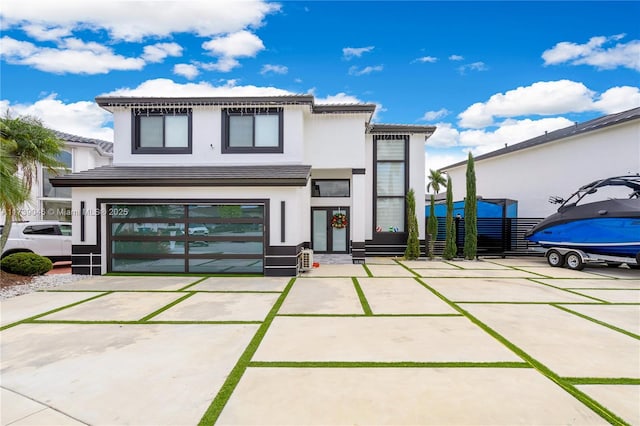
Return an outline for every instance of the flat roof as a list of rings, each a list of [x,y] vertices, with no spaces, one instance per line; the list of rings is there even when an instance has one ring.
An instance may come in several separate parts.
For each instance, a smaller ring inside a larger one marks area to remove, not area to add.
[[[125,187],[149,187],[186,186],[306,186],[310,176],[311,166],[307,165],[290,165],[256,166],[249,166],[104,166],[89,170],[50,178],[51,184],[56,187],[102,187],[106,186]]]

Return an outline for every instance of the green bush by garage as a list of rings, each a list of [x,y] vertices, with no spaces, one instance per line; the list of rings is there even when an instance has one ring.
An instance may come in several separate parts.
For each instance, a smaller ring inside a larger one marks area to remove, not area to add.
[[[53,268],[53,263],[47,258],[34,253],[22,252],[20,253],[16,253],[6,256],[0,263],[0,268],[6,272],[19,275],[28,276],[42,275],[49,271]]]

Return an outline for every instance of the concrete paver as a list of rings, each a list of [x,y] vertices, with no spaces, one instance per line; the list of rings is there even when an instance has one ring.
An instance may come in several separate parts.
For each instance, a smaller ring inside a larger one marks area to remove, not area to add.
[[[526,268],[528,271],[551,278],[589,278],[587,277],[596,278],[605,278],[593,272],[592,268],[587,268],[582,271],[578,271],[565,268],[546,266],[542,266],[538,267],[530,267]]]
[[[525,268],[542,266],[546,266],[547,262],[544,257],[540,256],[541,257],[519,257],[509,258],[487,257],[480,258],[484,261],[494,263],[500,265],[519,268]]]
[[[85,423],[78,421],[55,410],[48,408],[34,413],[12,423],[11,426],[53,426],[51,425],[60,426],[80,426],[85,425]]]
[[[167,291],[178,290],[198,280],[198,277],[148,276],[96,276],[57,287],[61,290],[83,290],[100,291],[105,290],[109,291],[122,290],[165,290]]]
[[[350,278],[310,278],[296,281],[279,311],[280,314],[364,314],[364,312],[353,283]]]
[[[412,272],[401,266],[396,264],[397,265],[368,265],[368,269],[370,270],[374,277],[413,277],[415,276]]]
[[[358,281],[369,304],[374,314],[454,314],[458,312],[456,311],[412,278],[360,278]]]
[[[589,278],[573,279],[536,279],[536,281],[554,286],[556,287],[570,289],[584,288],[605,289],[640,289],[640,280],[620,279],[608,279],[603,277],[593,279]]]
[[[600,402],[606,407],[612,410],[628,423],[632,425],[640,425],[640,412],[638,400],[640,402],[640,385],[624,385],[618,384],[616,385],[579,385],[577,388],[591,397]]]
[[[219,278],[209,278],[187,289],[190,291],[275,291],[282,292],[290,280],[290,277],[255,277]]]
[[[461,306],[508,340],[563,377],[617,377],[640,378],[640,341],[634,338],[548,305],[496,305],[462,304]]]
[[[3,331],[1,368],[3,386],[47,404],[87,424],[148,424],[161,425],[194,424],[198,422],[257,329],[258,325],[215,325],[199,324],[177,325],[153,325],[24,324]]]
[[[526,279],[464,279],[424,278],[425,283],[432,287],[448,299],[454,301],[461,301],[508,302],[594,302],[590,298],[577,295],[567,291],[557,289],[530,281]]]
[[[640,303],[640,289],[618,290],[605,290],[607,289],[597,290],[588,289],[586,290],[574,290],[577,292],[603,300],[613,303]]]
[[[263,321],[280,294],[262,293],[198,293],[164,311],[151,319],[154,321]]]
[[[40,318],[42,320],[90,321],[137,321],[149,314],[169,304],[184,295],[179,293],[157,293],[120,292],[109,294],[72,307],[54,313]]]
[[[613,305],[600,304],[596,305],[568,305],[564,307],[571,310],[630,332],[640,335],[640,305]]]
[[[448,278],[543,278],[542,276],[535,273],[513,269],[499,270],[487,270],[465,269],[446,270],[434,269],[428,270],[416,270],[420,275],[422,277],[432,277],[437,278],[441,277]]]
[[[218,425],[345,425],[361,424],[382,425],[504,425],[527,424],[608,424],[596,414],[553,383],[531,369],[458,368],[454,369],[408,368],[360,368],[356,369],[316,368],[249,368],[219,418]]]
[[[305,272],[300,275],[300,278],[319,277],[367,277],[368,275],[366,271],[362,265],[355,264],[347,265],[321,264],[319,268],[314,268],[310,271]]]
[[[502,270],[513,270],[514,268],[507,266],[501,265],[496,263],[480,260],[458,260],[453,263],[458,267],[464,269],[489,270],[487,269]]]
[[[417,260],[415,261],[401,261],[402,264],[410,268],[415,269],[460,269],[455,266],[443,261],[433,260]]]
[[[36,292],[4,300],[0,304],[1,313],[0,316],[0,326],[4,326],[25,319],[84,300],[95,297],[97,293],[91,293],[71,292],[67,293],[63,292]]]
[[[341,317],[329,318],[307,317],[276,317],[254,356],[254,361],[368,361],[391,362],[413,361],[418,362],[468,362],[522,361],[505,347],[475,326],[464,317]]]

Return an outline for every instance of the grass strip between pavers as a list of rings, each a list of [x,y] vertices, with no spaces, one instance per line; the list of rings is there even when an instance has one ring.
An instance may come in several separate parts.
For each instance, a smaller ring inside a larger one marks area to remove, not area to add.
[[[530,281],[537,284],[546,286],[557,290],[561,290],[569,293],[590,299],[604,304],[608,304],[611,302],[608,302],[608,301],[591,296],[587,295],[577,292],[572,289],[568,289],[555,286],[554,285],[538,281],[537,280],[536,278],[526,278]]]
[[[76,302],[39,314],[35,315],[13,323],[8,324],[4,326],[0,327],[0,331],[10,328],[23,323],[27,323],[37,319],[41,317],[55,313],[74,306],[79,305],[84,303],[107,295],[113,292],[108,291],[103,293],[102,293],[80,301]]]
[[[558,385],[564,390],[581,402],[609,423],[619,425],[628,425],[628,423],[597,401],[578,389],[571,383],[564,380],[557,374],[500,334],[467,311],[448,299],[436,290],[420,279],[416,278],[419,283],[454,309],[462,314],[473,323],[505,346],[529,364],[540,373]]]
[[[374,276],[371,271],[366,264],[362,264],[362,266],[367,274],[370,278],[374,277]]]
[[[115,276],[134,277],[138,276],[147,277],[152,277],[156,276],[163,277],[178,277],[182,278],[187,277],[202,277],[206,278],[219,277],[231,278],[240,277],[265,277],[260,274],[243,274],[239,273],[235,274],[228,273],[230,274],[213,274],[191,273],[174,273],[152,272],[110,272],[102,275],[103,276]]]
[[[93,321],[81,320],[33,320],[28,323],[37,324],[82,324],[86,325],[97,324],[107,324],[130,325],[192,325],[196,324],[217,325],[242,325],[261,324],[261,321],[183,321],[135,321],[113,320],[97,320]]]
[[[369,316],[373,315],[373,313],[370,306],[360,285],[356,277],[351,277],[352,281],[361,304],[365,315]]]
[[[187,285],[179,289],[178,291],[184,291],[189,288],[204,281],[210,277],[203,277],[199,279],[190,284]]]
[[[289,282],[280,296],[275,303],[243,353],[236,364],[227,377],[224,383],[199,422],[199,426],[214,425],[217,420],[236,387],[241,379],[258,347],[293,285],[297,278],[292,278]]]
[[[558,304],[551,304],[551,306],[584,319],[603,326],[631,337],[640,340],[640,335],[634,333],[610,324],[600,320],[598,320],[589,316],[562,306]]]
[[[563,380],[574,385],[640,385],[640,379],[636,378],[603,378],[581,377],[564,377]]]
[[[528,363],[524,362],[413,362],[409,361],[393,362],[361,362],[357,361],[353,362],[341,361],[303,361],[299,362],[277,361],[254,361],[249,363],[248,367],[275,368],[532,368]]]
[[[144,322],[156,316],[172,307],[196,294],[196,292],[189,292],[189,293],[179,298],[157,310],[145,316],[138,321],[143,322]]]
[[[415,271],[407,266],[396,259],[393,260],[400,266],[411,273],[414,277],[420,277],[420,274]]]

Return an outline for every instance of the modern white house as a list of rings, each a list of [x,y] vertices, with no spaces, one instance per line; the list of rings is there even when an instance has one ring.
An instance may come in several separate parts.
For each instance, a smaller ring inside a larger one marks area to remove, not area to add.
[[[582,186],[603,178],[640,173],[640,107],[622,112],[608,115],[551,132],[474,158],[477,190],[477,195],[487,199],[508,199],[518,201],[518,218],[543,218],[555,212],[558,206],[547,201],[553,196],[566,198]],[[452,178],[454,200],[463,200],[466,195],[466,160],[440,169]]]
[[[30,200],[20,209],[21,219],[27,221],[48,220],[71,221],[72,211],[71,207],[72,203],[71,189],[63,187],[53,187],[49,180],[54,175],[39,165],[36,173],[37,181],[32,185]],[[105,165],[111,164],[113,147],[112,142],[78,136],[53,130],[55,135],[64,142],[64,146],[57,159],[65,164],[69,171],[78,172]],[[4,220],[4,215],[0,212],[0,219]],[[60,169],[59,173],[64,174],[64,169]]]
[[[364,263],[366,254],[393,255],[402,253],[406,246],[406,192],[413,188],[418,200],[424,199],[425,185],[424,145],[436,127],[371,123],[375,104],[318,105],[310,94],[275,97],[171,98],[98,97],[95,102],[113,114],[115,139],[113,151],[113,164],[50,179],[55,189],[72,190],[73,232],[73,273],[100,274],[109,272],[254,273],[275,276],[296,276],[299,253],[306,247],[318,253],[350,253],[354,263]],[[424,244],[424,221],[419,219],[420,239]]]

